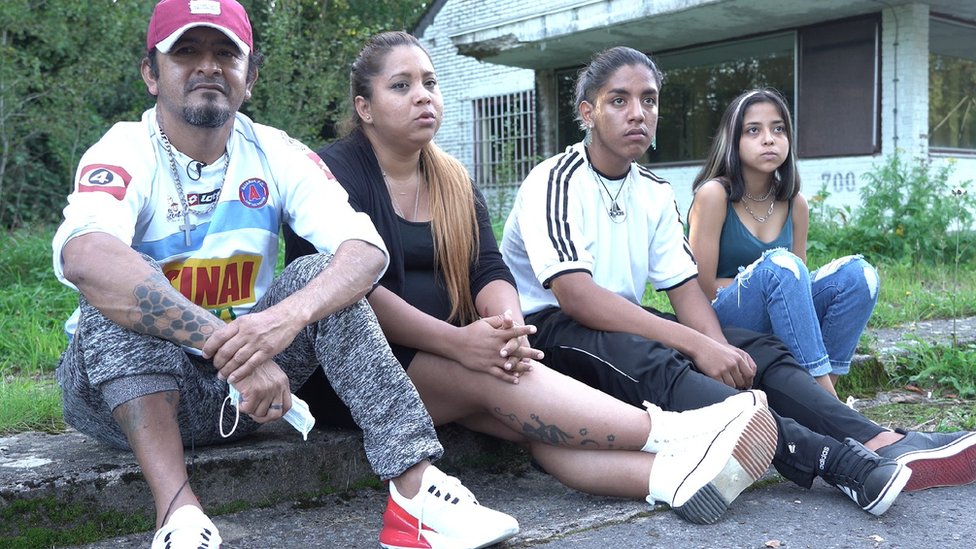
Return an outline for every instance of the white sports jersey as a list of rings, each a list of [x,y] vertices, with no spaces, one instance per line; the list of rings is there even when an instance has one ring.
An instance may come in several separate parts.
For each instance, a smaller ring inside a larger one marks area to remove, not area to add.
[[[590,164],[583,143],[577,143],[562,153],[544,161],[532,170],[520,187],[504,229],[501,251],[516,280],[524,314],[530,314],[559,303],[549,288],[550,282],[559,275],[574,272],[589,272],[597,284],[639,305],[648,281],[659,291],[674,288],[697,275],[697,268],[686,239],[671,185],[640,165],[632,163],[630,171],[622,181],[600,180]],[[610,212],[615,196],[617,204],[627,214],[612,220]]]
[[[173,286],[189,299],[227,321],[249,311],[272,283],[278,250],[278,234],[281,223],[288,223],[296,233],[314,244],[319,251],[334,252],[343,241],[353,239],[367,241],[386,253],[386,248],[367,215],[354,211],[348,204],[347,195],[315,153],[280,130],[257,124],[238,112],[227,146],[231,161],[224,177],[225,157],[205,167],[174,149],[178,174],[191,211],[190,245],[185,244],[184,218],[168,158],[159,135],[155,109],[148,110],[139,122],[116,123],[81,159],[63,221],[53,240],[53,264],[58,279],[74,288],[64,277],[61,251],[70,238],[93,232],[105,232],[158,261]],[[205,213],[214,200],[218,201],[213,211]]]

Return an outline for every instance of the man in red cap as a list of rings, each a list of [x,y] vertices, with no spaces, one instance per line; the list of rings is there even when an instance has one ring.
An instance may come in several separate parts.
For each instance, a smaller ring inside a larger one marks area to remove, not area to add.
[[[114,125],[81,159],[61,225],[53,241],[54,270],[61,281],[80,292],[79,309],[65,325],[71,339],[58,367],[66,420],[77,429],[113,446],[132,449],[152,492],[157,516],[152,549],[219,547],[222,539],[189,484],[183,447],[218,442],[223,436],[240,437],[284,416],[296,426],[307,427],[306,418],[292,419],[292,394],[320,367],[363,431],[364,448],[374,471],[403,497],[389,500],[383,535],[398,547],[482,547],[510,537],[519,530],[515,519],[479,505],[467,489],[429,463],[443,454],[430,418],[411,382],[390,350],[364,297],[387,267],[388,253],[368,217],[351,209],[345,194],[318,156],[280,131],[255,123],[237,111],[250,96],[261,62],[245,10],[234,0],[164,0],[156,6],[147,31],[147,54],[140,67],[144,83],[158,102],[137,121]],[[285,222],[321,252],[301,259],[275,278],[278,231]],[[234,423],[234,406],[222,406],[232,386],[238,391],[239,422],[228,436],[222,425]],[[416,521],[393,520],[406,514]]]

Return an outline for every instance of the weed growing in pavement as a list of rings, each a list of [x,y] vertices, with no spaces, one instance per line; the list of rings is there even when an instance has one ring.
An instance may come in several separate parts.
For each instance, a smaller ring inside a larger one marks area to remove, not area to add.
[[[889,376],[894,384],[914,386],[937,397],[971,399],[976,397],[976,363],[973,359],[976,354],[976,342],[962,345],[936,345],[917,339],[910,339],[900,345],[907,353],[895,357],[888,367]]]
[[[890,428],[900,427],[909,430],[949,432],[961,430],[971,431],[976,429],[976,402],[971,401],[963,402],[956,400],[939,400],[914,403],[910,402],[900,402],[873,406],[860,410],[865,416],[885,427]]]
[[[835,389],[841,399],[845,400],[850,396],[857,398],[866,398],[874,395],[879,389],[888,387],[890,383],[890,377],[883,364],[879,360],[873,359],[850,369],[848,374],[838,378]]]

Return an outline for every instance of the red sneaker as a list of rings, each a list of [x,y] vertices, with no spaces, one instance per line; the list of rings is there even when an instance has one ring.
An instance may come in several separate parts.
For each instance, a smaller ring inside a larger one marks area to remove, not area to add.
[[[383,517],[384,526],[379,537],[381,547],[389,549],[477,549],[508,539],[518,533],[519,527],[515,519],[503,513],[481,506],[472,494],[456,478],[448,476],[432,465],[424,471],[420,493],[410,500],[400,495],[392,482],[389,483],[390,495]]]

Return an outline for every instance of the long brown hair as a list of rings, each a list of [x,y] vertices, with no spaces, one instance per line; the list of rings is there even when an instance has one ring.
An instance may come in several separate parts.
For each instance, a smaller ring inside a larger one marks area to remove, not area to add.
[[[435,262],[443,275],[451,305],[449,321],[464,324],[477,320],[478,316],[470,286],[470,270],[477,260],[477,251],[479,247],[478,228],[471,179],[465,167],[456,159],[442,150],[431,141],[425,144],[420,151],[420,164],[423,175],[428,183],[429,205],[435,252]],[[415,37],[401,30],[376,34],[368,40],[353,63],[350,74],[350,116],[342,125],[343,131],[349,132],[362,127],[362,121],[354,107],[357,95],[370,100],[373,92],[372,81],[382,68],[388,54],[395,48],[403,46],[420,48],[430,58],[429,53]]]
[[[787,157],[773,175],[774,194],[777,201],[791,199],[797,195],[800,189],[800,178],[796,164],[793,127],[788,106],[785,99],[779,92],[771,88],[759,88],[743,92],[731,102],[724,113],[709,152],[708,157],[693,182],[692,193],[696,192],[705,182],[714,179],[721,181],[726,186],[730,201],[736,202],[740,201],[745,192],[745,185],[742,175],[742,163],[739,153],[739,147],[745,113],[750,106],[759,103],[769,103],[775,106],[785,125],[785,132],[789,145]]]

